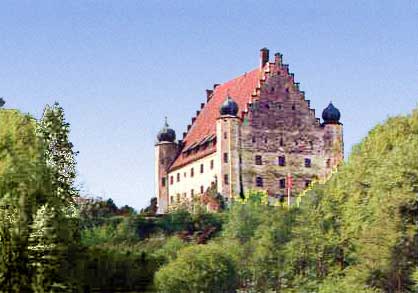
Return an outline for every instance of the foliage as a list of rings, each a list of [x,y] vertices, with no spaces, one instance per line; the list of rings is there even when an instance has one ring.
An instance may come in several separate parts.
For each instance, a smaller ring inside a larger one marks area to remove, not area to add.
[[[155,278],[156,289],[161,292],[235,292],[237,276],[234,264],[230,256],[224,252],[223,248],[214,244],[209,244],[204,246],[200,245],[195,245],[182,249],[179,253],[178,257],[156,273]]]

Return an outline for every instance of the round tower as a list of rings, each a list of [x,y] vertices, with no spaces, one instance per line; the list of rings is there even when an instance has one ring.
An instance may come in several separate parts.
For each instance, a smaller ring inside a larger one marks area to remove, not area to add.
[[[239,110],[237,103],[229,95],[219,109],[220,115],[217,120],[216,125],[217,153],[217,160],[220,166],[217,172],[217,191],[230,201],[235,197],[240,195],[240,160],[239,156],[240,138],[240,120],[237,115]]]
[[[328,106],[324,109],[322,113],[324,132],[324,148],[326,159],[325,173],[329,173],[333,168],[337,166],[343,161],[344,157],[343,132],[343,126],[340,121],[341,115],[340,111],[330,102]]]
[[[167,211],[169,202],[168,195],[168,180],[167,176],[168,170],[170,166],[176,157],[178,150],[178,144],[176,141],[176,135],[174,130],[170,128],[167,122],[167,117],[163,127],[159,132],[157,136],[157,141],[155,145],[155,194],[157,198],[158,206],[158,213],[164,213]]]

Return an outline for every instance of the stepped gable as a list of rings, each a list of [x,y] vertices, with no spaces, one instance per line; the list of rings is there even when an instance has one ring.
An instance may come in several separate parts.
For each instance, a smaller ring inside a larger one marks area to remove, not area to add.
[[[216,86],[207,104],[203,108],[197,116],[192,119],[192,124],[183,140],[183,144],[178,156],[170,168],[170,171],[183,166],[193,161],[213,153],[216,151],[216,145],[211,143],[205,148],[196,152],[192,151],[188,154],[185,154],[185,151],[201,143],[208,139],[213,139],[216,135],[216,120],[220,114],[219,110],[228,95],[232,97],[239,107],[239,114],[245,109],[250,101],[253,93],[259,83],[260,77],[260,69],[257,68],[223,84]]]

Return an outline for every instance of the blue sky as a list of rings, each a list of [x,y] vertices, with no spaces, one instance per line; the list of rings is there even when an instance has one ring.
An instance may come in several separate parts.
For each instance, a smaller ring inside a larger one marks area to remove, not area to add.
[[[128,204],[137,209],[145,207],[154,193],[154,172],[153,161],[155,136],[163,123],[163,117],[167,114],[170,123],[180,137],[195,112],[205,100],[205,89],[226,81],[258,66],[259,48],[268,47],[273,53],[281,52],[311,103],[319,115],[331,99],[341,111],[344,125],[346,153],[367,134],[374,125],[393,115],[409,113],[417,105],[418,81],[418,3],[414,1],[277,1],[76,1],[27,1],[3,0],[0,5],[0,96],[4,97],[9,108],[18,108],[39,118],[45,105],[58,101],[65,108],[66,116],[72,127],[71,138],[80,154],[78,158],[79,182],[84,194],[113,198],[118,205]]]

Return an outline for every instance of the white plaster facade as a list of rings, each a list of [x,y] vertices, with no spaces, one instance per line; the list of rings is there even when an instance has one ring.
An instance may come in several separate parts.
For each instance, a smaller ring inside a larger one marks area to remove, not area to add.
[[[179,200],[185,200],[183,199],[191,200],[193,196],[199,196],[209,188],[211,184],[216,182],[219,164],[216,159],[216,152],[207,156],[168,173],[168,186],[169,204],[175,203]],[[203,166],[203,172],[201,172],[201,166]]]

